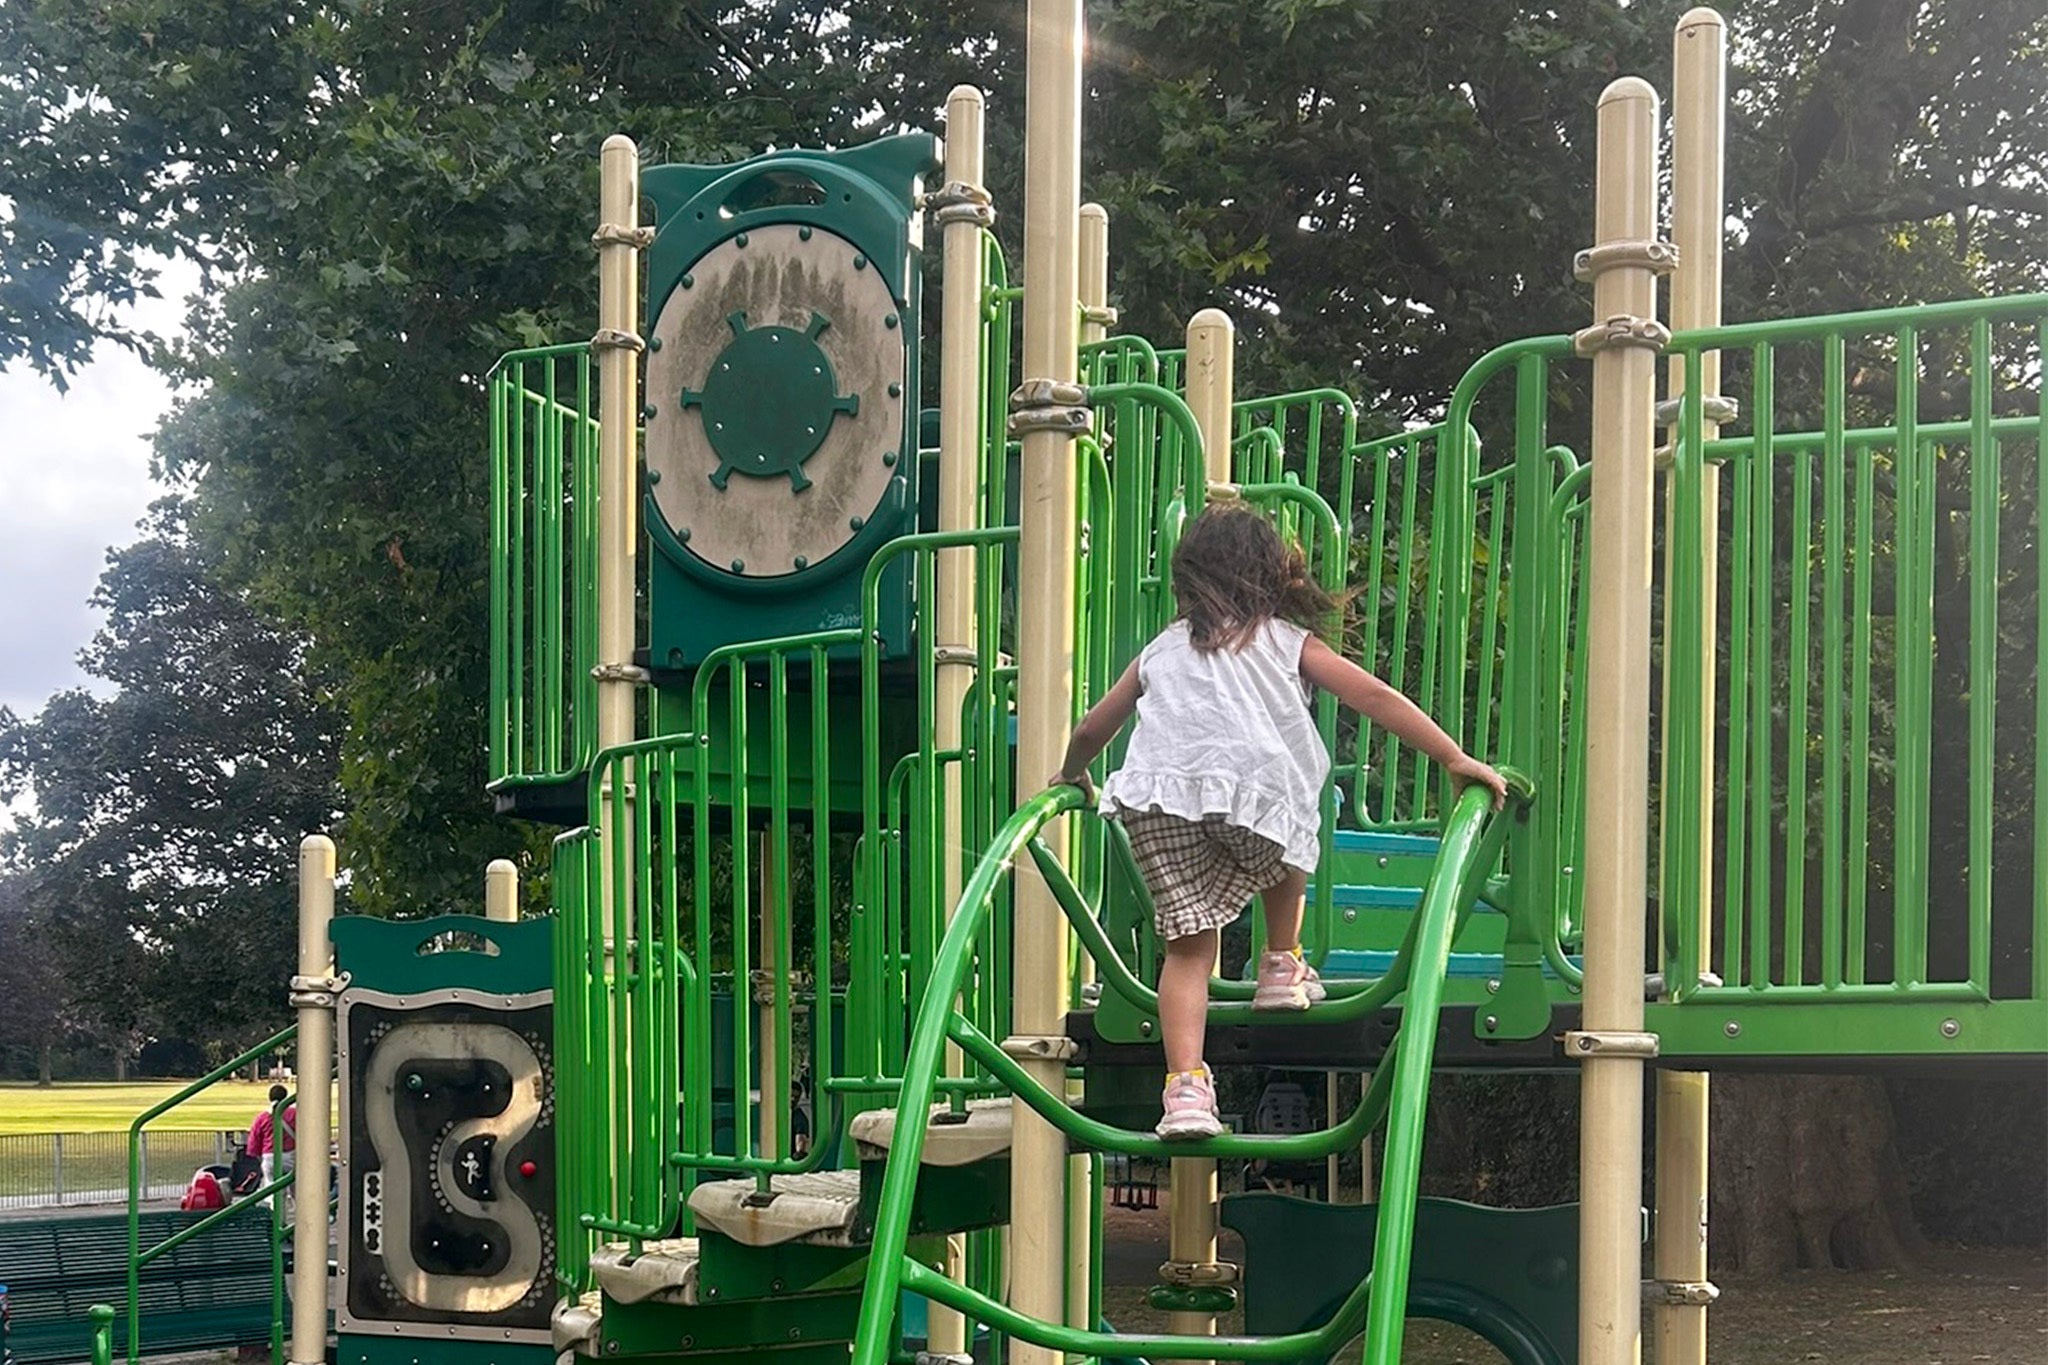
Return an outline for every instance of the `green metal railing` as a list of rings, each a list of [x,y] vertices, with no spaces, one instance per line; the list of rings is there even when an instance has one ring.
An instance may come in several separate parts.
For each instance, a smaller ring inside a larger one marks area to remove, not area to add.
[[[969,880],[935,963],[933,986],[918,1009],[898,1105],[906,1113],[925,1114],[936,1096],[944,1045],[952,1042],[981,1064],[1010,1092],[1084,1148],[1163,1158],[1169,1155],[1311,1159],[1355,1144],[1385,1116],[1388,1122],[1373,1276],[1360,1283],[1330,1324],[1314,1331],[1276,1338],[1138,1337],[1079,1330],[1030,1318],[971,1286],[955,1284],[905,1256],[909,1215],[922,1153],[924,1125],[903,1128],[887,1159],[854,1353],[855,1365],[885,1365],[899,1289],[910,1289],[1037,1345],[1100,1356],[1140,1354],[1161,1359],[1210,1358],[1222,1353],[1243,1360],[1279,1360],[1328,1352],[1364,1327],[1368,1362],[1397,1361],[1406,1311],[1406,1278],[1419,1185],[1422,1137],[1441,990],[1458,924],[1500,853],[1510,821],[1495,818],[1486,792],[1467,791],[1446,823],[1438,864],[1417,916],[1393,989],[1407,992],[1401,1035],[1353,1114],[1328,1130],[1280,1137],[1230,1136],[1176,1145],[1087,1118],[1039,1084],[954,1005],[969,980],[978,941],[998,892],[1018,856],[1033,849],[1044,825],[1081,805],[1078,791],[1057,788],[1026,800],[998,832]],[[1074,927],[1086,935],[1097,919],[1056,861],[1038,852],[1038,866]],[[1335,1012],[1368,998],[1362,991],[1325,1008]],[[1528,788],[1517,786],[1515,805],[1520,810]]]
[[[272,1055],[297,1038],[297,1027],[293,1024],[150,1107],[129,1124],[127,1218],[128,1261],[125,1306],[127,1360],[134,1365],[142,1358],[141,1273],[147,1266],[230,1217],[267,1216],[270,1222],[272,1303],[270,1345],[272,1365],[282,1365],[284,1352],[285,1292],[284,1248],[288,1234],[283,1193],[294,1184],[295,1171],[288,1170],[256,1191],[192,1222],[148,1249],[141,1246],[140,1225],[143,1173],[142,1135],[151,1122],[243,1068]],[[284,1111],[296,1101],[289,1095],[271,1105],[273,1141],[282,1141]],[[111,1355],[111,1316],[95,1328],[95,1342],[104,1328]],[[324,1134],[315,1159],[326,1159]],[[260,1200],[263,1213],[253,1212]]]
[[[1678,998],[2048,1000],[2048,862],[2039,853],[2048,818],[2048,704],[2038,682],[2048,637],[2048,599],[2041,595],[2048,410],[2041,379],[2048,339],[2048,295],[1721,327],[1674,337],[1685,377],[1671,461],[1672,575],[1666,587],[1673,702],[1668,760],[1674,791],[1713,781],[1721,791],[1717,907],[1706,905],[1680,851],[1697,846],[1698,810],[1674,800],[1666,811],[1666,968]],[[1719,598],[1717,752],[1712,772],[1703,763],[1707,718],[1675,699],[1699,690],[1701,613]],[[1707,441],[1701,356],[1718,350],[1746,413]],[[1710,466],[1726,484],[1717,581],[1701,574],[1700,514]],[[1702,935],[1713,939],[1719,988],[1695,968]]]
[[[596,410],[590,347],[581,343],[511,352],[499,360],[488,379],[491,451],[489,780],[496,783],[556,782],[581,775],[595,750],[596,684],[590,672],[595,659]]]

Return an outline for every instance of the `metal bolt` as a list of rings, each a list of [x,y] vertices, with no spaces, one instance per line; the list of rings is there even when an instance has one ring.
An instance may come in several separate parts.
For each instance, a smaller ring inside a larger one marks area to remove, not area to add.
[[[799,226],[799,237],[801,241],[809,241],[813,234],[813,229],[809,226]]]
[[[895,329],[898,325],[898,316],[892,313],[884,316],[884,324],[886,329]]]
[[[682,288],[687,289],[692,288],[694,284],[694,277],[690,274],[686,273],[681,278],[679,282]]]
[[[1485,984],[1486,991],[1490,994],[1497,994],[1502,984],[1499,979],[1488,979]]]
[[[747,234],[743,232],[736,235],[735,240],[736,247],[745,248],[748,244],[749,240]]]
[[[744,572],[744,560],[736,558],[731,563],[731,568],[734,573]]]
[[[1728,1020],[1724,1026],[1724,1034],[1731,1039],[1740,1036],[1743,1027],[1737,1020]]]
[[[901,383],[892,382],[887,387],[888,397],[895,398],[902,396],[903,388]]]
[[[1354,923],[1357,921],[1358,913],[1355,909],[1346,909],[1343,916],[1346,923]]]
[[[897,454],[893,451],[883,452],[882,461],[885,467],[893,467],[897,460]]]
[[[661,350],[663,346],[662,340],[659,336],[655,336],[648,339],[647,345],[650,352],[657,352]]]
[[[1953,1039],[1960,1035],[1961,1029],[1959,1020],[1952,1018],[1946,1018],[1940,1025],[1940,1032],[1944,1038]]]
[[[643,406],[642,411],[643,418],[650,419],[656,415],[657,411],[656,405],[650,403]]]
[[[1149,1021],[1140,1021],[1139,1028],[1140,1035],[1149,1037],[1153,1031],[1153,1022]]]
[[[850,519],[849,524],[850,528],[856,532],[862,530],[865,524],[865,519],[859,516],[855,516]]]
[[[676,535],[679,541],[686,543],[691,539],[691,530],[687,527],[677,528]]]
[[[1499,1023],[1497,1016],[1489,1014],[1484,1019],[1484,1027],[1489,1032],[1497,1030]]]
[[[793,1341],[801,1340],[801,1329],[797,1327],[792,1327],[788,1329],[788,1338]]]
[[[647,480],[650,485],[655,485],[661,482],[662,475],[660,470],[649,470],[647,473]]]
[[[799,555],[794,558],[793,563],[795,569],[802,570],[808,567],[808,560],[806,556]]]
[[[1388,867],[1390,863],[1390,859],[1384,855],[1377,858],[1377,866],[1384,869]]]
[[[856,271],[864,270],[868,263],[866,257],[860,254],[856,254],[854,258],[854,267]]]

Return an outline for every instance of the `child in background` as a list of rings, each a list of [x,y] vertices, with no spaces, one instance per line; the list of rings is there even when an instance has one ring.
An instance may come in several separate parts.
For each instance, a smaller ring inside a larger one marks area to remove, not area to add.
[[[1322,795],[1330,764],[1309,706],[1317,687],[1437,763],[1458,787],[1478,782],[1504,801],[1506,785],[1497,771],[1470,756],[1406,696],[1335,653],[1316,635],[1338,616],[1341,604],[1310,579],[1301,553],[1287,545],[1264,516],[1239,504],[1213,504],[1190,524],[1171,561],[1178,614],[1076,726],[1055,785],[1089,786],[1086,768],[1135,713],[1138,721],[1121,768],[1103,784],[1100,813],[1122,823],[1155,906],[1157,931],[1166,948],[1157,991],[1167,1070],[1160,1138],[1199,1139],[1221,1132],[1212,1080],[1202,1056],[1209,991],[1222,927],[1234,921],[1255,894],[1262,901],[1267,933],[1252,1006],[1260,1010],[1303,1010],[1326,995],[1299,952],[1304,890],[1319,853]]]

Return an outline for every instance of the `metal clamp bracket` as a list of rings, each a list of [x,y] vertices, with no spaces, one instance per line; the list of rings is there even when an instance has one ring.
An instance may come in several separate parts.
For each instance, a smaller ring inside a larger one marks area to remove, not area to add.
[[[633,664],[612,663],[595,665],[590,669],[590,676],[597,682],[621,682],[641,684],[652,683],[652,674],[648,668]]]
[[[1059,1035],[1013,1035],[1003,1040],[999,1047],[1005,1055],[1020,1061],[1071,1061],[1079,1055],[1079,1047],[1075,1040]]]
[[[1718,1300],[1719,1288],[1710,1282],[1693,1282],[1645,1280],[1641,1286],[1643,1300],[1646,1304],[1657,1305],[1706,1307]]]
[[[653,226],[637,226],[613,223],[601,223],[590,238],[594,247],[611,245],[625,245],[641,250],[648,248],[654,241],[656,230]]]
[[[991,194],[984,186],[954,180],[925,195],[921,204],[939,226],[965,222],[988,229],[997,221]]]
[[[914,1365],[973,1365],[973,1356],[966,1354],[945,1353],[939,1352],[921,1351],[914,1354]]]
[[[1646,1032],[1594,1031],[1568,1031],[1562,1036],[1567,1055],[1581,1058],[1594,1056],[1613,1057],[1656,1058],[1659,1054],[1659,1035]]]
[[[1033,432],[1049,431],[1072,435],[1086,434],[1093,428],[1094,416],[1088,402],[1088,389],[1083,385],[1048,379],[1026,379],[1009,397],[1008,435],[1019,436]]]
[[[1115,329],[1120,319],[1119,310],[1113,306],[1083,304],[1080,309],[1080,318],[1083,323],[1101,326],[1107,329]]]
[[[978,651],[973,647],[957,644],[939,644],[933,650],[934,663],[939,666],[977,666],[980,658]]]
[[[1715,395],[1701,397],[1702,416],[1704,421],[1717,424],[1726,424],[1736,422],[1740,415],[1740,404],[1736,399]],[[1682,399],[1672,398],[1656,403],[1654,410],[1654,423],[1661,427],[1673,427],[1680,421],[1682,413]]]
[[[1587,358],[1610,347],[1627,347],[1661,351],[1669,344],[1671,333],[1666,326],[1654,319],[1618,314],[1573,334],[1574,353]]]
[[[1630,239],[1608,242],[1575,253],[1573,268],[1575,278],[1583,282],[1590,282],[1607,270],[1625,267],[1647,268],[1658,274],[1670,274],[1679,264],[1679,248],[1671,241]]]
[[[288,984],[288,1004],[295,1009],[334,1009],[337,996],[346,989],[351,979],[350,974],[346,972],[331,976],[292,975]]]
[[[1236,1264],[1223,1261],[1193,1262],[1169,1260],[1160,1265],[1158,1273],[1162,1282],[1175,1285],[1194,1286],[1233,1285],[1241,1280],[1241,1270]]]
[[[620,349],[632,351],[638,353],[646,350],[646,341],[637,334],[617,329],[606,328],[594,333],[589,344],[593,350]]]

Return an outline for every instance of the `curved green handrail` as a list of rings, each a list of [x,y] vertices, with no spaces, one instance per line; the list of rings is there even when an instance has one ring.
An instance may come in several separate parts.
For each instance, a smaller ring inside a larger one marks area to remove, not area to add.
[[[904,1127],[886,1162],[852,1365],[887,1365],[899,1290],[907,1287],[1037,1345],[1102,1357],[1131,1351],[1162,1359],[1282,1360],[1327,1353],[1366,1324],[1369,1359],[1397,1359],[1402,1330],[1426,1107],[1437,1023],[1458,914],[1499,852],[1509,822],[1496,819],[1489,793],[1467,787],[1446,820],[1436,868],[1418,909],[1403,1033],[1386,1084],[1390,1113],[1382,1177],[1382,1208],[1394,1214],[1378,1220],[1373,1274],[1359,1284],[1330,1323],[1314,1331],[1276,1338],[1229,1340],[1205,1336],[1124,1337],[1041,1322],[964,1286],[953,1285],[907,1259],[908,1219],[927,1130],[922,1122]],[[960,1019],[954,1006],[999,884],[1048,823],[1085,805],[1080,790],[1063,786],[1042,792],[1025,801],[999,831],[971,874],[933,966],[930,986],[914,1023],[898,1104],[899,1113],[926,1115],[933,1101],[943,1048],[949,1040],[969,1049],[1002,1080],[1027,1080],[987,1037]],[[1065,1132],[1119,1150],[1134,1150],[1145,1137],[1074,1116],[1061,1099],[1035,1084],[1016,1089],[1026,1104]],[[1261,1154],[1273,1150],[1274,1140],[1233,1137],[1177,1146],[1182,1155],[1220,1154],[1226,1144],[1257,1142]],[[1526,809],[1528,785],[1517,779],[1512,805],[1518,819]],[[1363,1100],[1351,1121],[1373,1108]],[[1296,1136],[1327,1141],[1327,1133]]]

